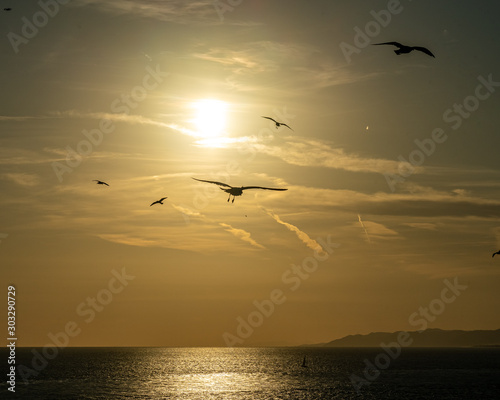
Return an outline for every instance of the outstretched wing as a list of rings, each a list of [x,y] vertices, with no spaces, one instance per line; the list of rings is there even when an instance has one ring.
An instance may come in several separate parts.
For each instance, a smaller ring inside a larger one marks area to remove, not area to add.
[[[403,45],[398,42],[385,42],[381,43],[376,43],[372,45],[393,45],[399,47],[399,48],[404,47]]]
[[[166,197],[164,197],[156,201],[152,202],[154,203],[151,203],[150,207],[151,206],[155,204],[162,204],[162,201],[168,198]]]
[[[492,257],[493,257],[497,254],[500,254],[500,251],[496,251],[498,252],[493,253]]]
[[[271,188],[267,187],[251,186],[245,186],[240,188],[243,190],[250,189],[260,189],[267,190],[284,191],[289,189],[283,188]]]
[[[264,116],[261,117],[267,119],[268,119],[276,123],[277,123],[277,121],[270,117]]]
[[[293,131],[293,129],[291,127],[284,123],[280,123],[280,125],[285,126],[291,130]]]
[[[214,181],[204,180],[193,178],[192,179],[202,182],[211,183],[212,183],[217,185],[226,187],[231,188],[233,187],[229,185],[221,182]]]
[[[416,50],[420,51],[430,56],[435,58],[434,54],[431,51],[424,47],[414,46],[413,49]]]

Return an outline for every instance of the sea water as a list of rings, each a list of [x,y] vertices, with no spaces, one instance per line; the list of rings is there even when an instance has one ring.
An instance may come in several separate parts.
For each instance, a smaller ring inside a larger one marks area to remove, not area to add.
[[[16,362],[17,370],[15,393],[8,391],[6,375],[0,385],[0,399],[65,399],[173,399],[220,400],[303,399],[500,399],[500,348],[420,349],[407,348],[392,357],[382,357],[383,350],[379,348],[141,348],[75,348],[59,349],[58,354],[43,367],[33,363],[34,355],[43,349],[17,348]],[[34,373],[28,377],[27,368],[21,377],[19,372],[22,364]],[[7,361],[7,352],[2,350],[0,356]]]

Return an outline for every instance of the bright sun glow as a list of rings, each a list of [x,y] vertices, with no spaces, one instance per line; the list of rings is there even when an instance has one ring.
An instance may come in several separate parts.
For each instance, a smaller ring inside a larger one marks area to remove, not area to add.
[[[212,138],[216,138],[222,135],[225,129],[226,123],[227,103],[218,100],[210,99],[203,99],[192,103],[195,110],[195,116],[193,122],[197,129],[197,133],[203,138],[209,139]]]

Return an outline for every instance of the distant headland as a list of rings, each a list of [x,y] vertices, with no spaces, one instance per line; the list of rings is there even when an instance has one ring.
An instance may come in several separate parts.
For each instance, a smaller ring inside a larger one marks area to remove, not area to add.
[[[300,346],[303,347],[378,347],[383,343],[397,342],[403,340],[407,343],[408,347],[500,347],[500,329],[496,330],[475,330],[471,331],[457,330],[428,329],[421,331],[374,332],[364,335],[359,334],[355,335],[350,335],[325,343],[312,344]]]

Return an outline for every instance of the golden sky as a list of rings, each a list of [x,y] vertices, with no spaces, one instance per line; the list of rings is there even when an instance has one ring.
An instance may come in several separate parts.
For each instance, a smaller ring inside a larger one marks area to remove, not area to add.
[[[329,341],[346,335],[379,331],[416,330],[423,326],[443,329],[499,329],[500,260],[490,256],[500,248],[500,180],[499,135],[500,75],[498,2],[418,1],[215,1],[49,0],[7,4],[13,10],[0,13],[2,65],[0,111],[0,275],[5,295],[9,284],[16,286],[16,327],[20,346],[44,346],[68,328],[69,346],[167,346],[296,345]],[[289,189],[285,191],[248,190],[232,204],[217,185],[195,181],[191,178],[222,182],[234,186],[259,186]],[[430,48],[435,58],[418,51],[396,56],[393,45],[371,46],[390,41]],[[266,115],[291,126],[276,128]],[[150,203],[165,196],[164,205]]]

